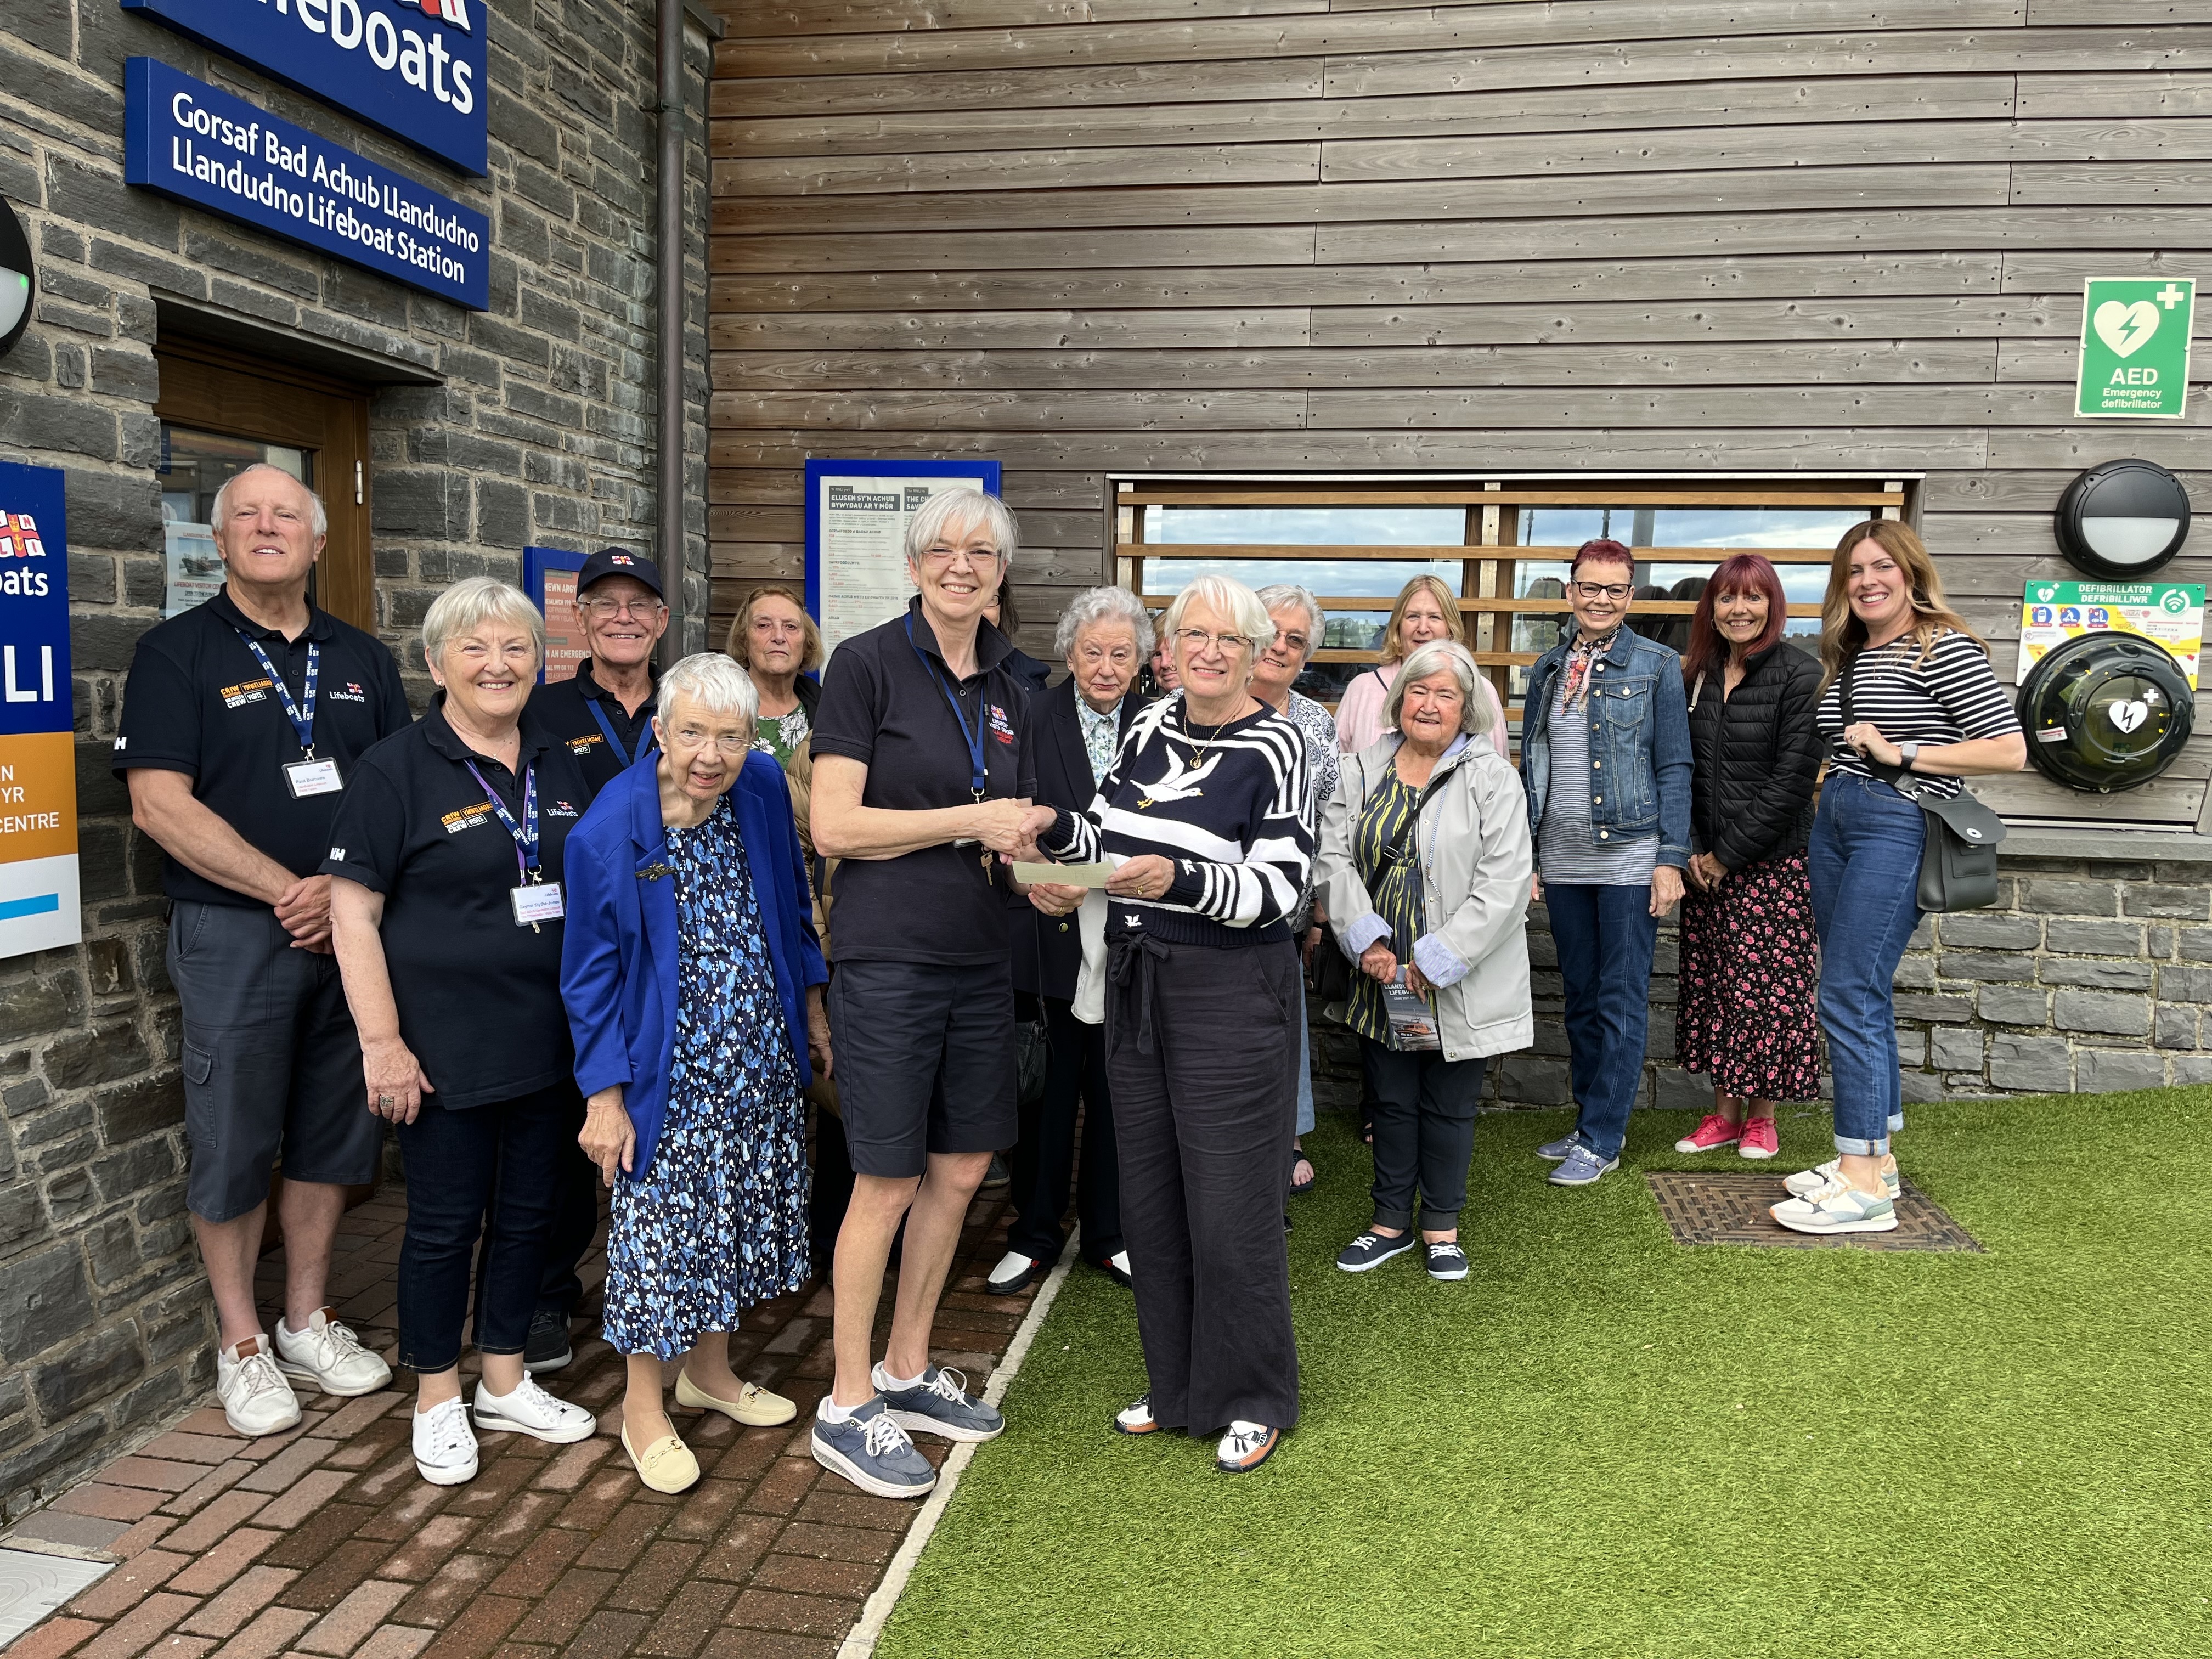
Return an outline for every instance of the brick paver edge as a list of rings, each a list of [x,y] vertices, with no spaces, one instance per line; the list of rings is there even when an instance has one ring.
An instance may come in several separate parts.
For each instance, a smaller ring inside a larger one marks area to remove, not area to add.
[[[838,1650],[836,1659],[870,1659],[921,1553],[927,1547],[965,1470],[979,1449],[976,1443],[955,1443],[939,1470],[939,1478],[860,1615]],[[1073,1262],[1080,1257],[1080,1227],[1079,1224],[1012,1338],[982,1392],[982,1400],[994,1407],[1000,1405],[1009,1385],[1021,1368],[1038,1329],[1053,1305]]]

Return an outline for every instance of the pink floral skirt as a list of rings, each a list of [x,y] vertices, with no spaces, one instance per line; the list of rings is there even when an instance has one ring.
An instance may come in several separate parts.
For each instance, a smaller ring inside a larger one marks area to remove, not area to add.
[[[1728,874],[1712,893],[1686,887],[1682,906],[1678,975],[1677,1063],[1686,1071],[1708,1074],[1716,1089],[1737,1097],[1771,1100],[1817,1099],[1820,1074],[1817,1008],[1818,960],[1806,854],[1798,853],[1747,866]]]

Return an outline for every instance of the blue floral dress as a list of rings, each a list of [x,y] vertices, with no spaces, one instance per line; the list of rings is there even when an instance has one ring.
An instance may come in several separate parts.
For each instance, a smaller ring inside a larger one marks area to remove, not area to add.
[[[800,1085],[739,828],[726,795],[701,826],[668,830],[666,860],[674,870],[680,933],[677,1034],[662,1129],[653,1162],[642,1179],[620,1178],[614,1188],[607,1249],[605,1336],[617,1351],[672,1358],[694,1346],[702,1332],[736,1330],[741,1310],[799,1288],[809,1277],[808,1188]]]

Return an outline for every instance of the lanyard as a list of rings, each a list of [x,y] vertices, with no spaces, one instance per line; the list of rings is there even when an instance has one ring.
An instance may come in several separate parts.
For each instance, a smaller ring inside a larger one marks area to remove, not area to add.
[[[987,718],[979,692],[978,717],[972,732],[952,690],[940,672],[931,667],[929,660],[914,641],[911,613],[908,614],[905,626],[909,645],[951,708],[971,757],[971,790],[975,799],[980,803],[986,796],[985,732]]]
[[[619,757],[626,769],[636,757],[622,742],[599,699],[586,696],[585,701],[613,751]],[[649,720],[640,734],[638,755],[651,751],[655,744]]]
[[[532,883],[542,881],[538,856],[539,836],[534,781],[534,763],[524,766],[524,820],[519,825],[495,790],[490,786],[471,759],[464,763],[485,794],[492,810],[515,842],[519,870],[526,879]]]
[[[285,714],[292,726],[307,758],[314,758],[313,727],[317,699],[319,669],[319,647],[311,641],[307,647],[304,689],[304,707],[295,703],[285,683],[259,641],[240,630],[240,637],[275,688]]]

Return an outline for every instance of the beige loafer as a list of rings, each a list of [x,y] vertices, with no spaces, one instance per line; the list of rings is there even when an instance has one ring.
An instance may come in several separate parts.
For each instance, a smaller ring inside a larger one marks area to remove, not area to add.
[[[663,1437],[647,1448],[641,1455],[633,1445],[624,1425],[621,1432],[621,1443],[635,1468],[642,1482],[651,1490],[667,1494],[680,1493],[699,1482],[702,1472],[696,1457],[681,1439],[673,1434]]]
[[[750,1426],[775,1426],[792,1422],[798,1413],[794,1401],[749,1382],[741,1383],[738,1399],[732,1402],[708,1395],[690,1382],[687,1372],[679,1370],[674,1391],[677,1403],[686,1407],[721,1413],[741,1425]]]

